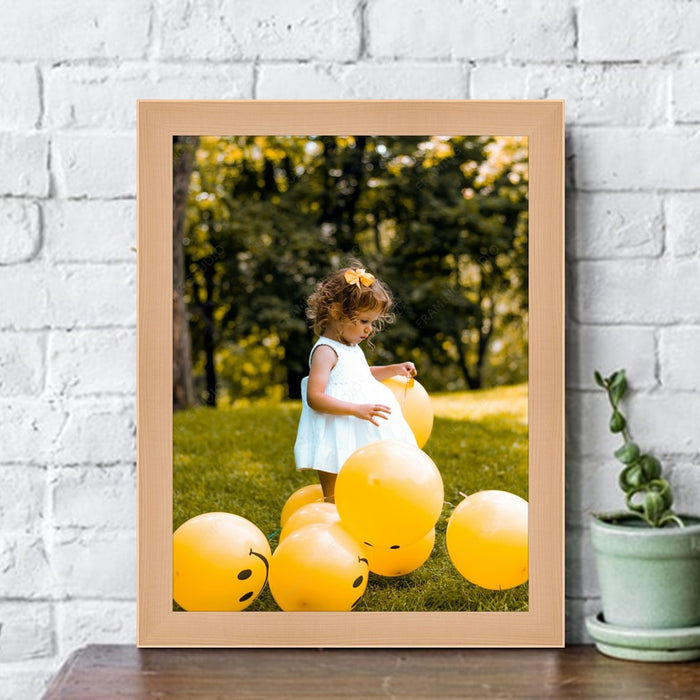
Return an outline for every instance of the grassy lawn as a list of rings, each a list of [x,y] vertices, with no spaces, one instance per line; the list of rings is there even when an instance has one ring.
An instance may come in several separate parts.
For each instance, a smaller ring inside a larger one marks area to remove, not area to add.
[[[468,583],[453,566],[445,548],[446,519],[465,494],[488,489],[506,490],[527,499],[528,472],[527,391],[526,385],[470,392],[431,395],[435,418],[433,433],[424,449],[442,473],[446,503],[436,529],[436,545],[428,561],[418,570],[403,577],[389,578],[371,574],[366,592],[355,609],[362,611],[418,611],[422,610],[527,611],[528,583],[506,591],[490,591]],[[301,403],[289,401],[282,403],[265,403],[225,409],[197,408],[174,414],[174,439],[173,528],[203,512],[226,511],[245,517],[269,536],[272,551],[277,544],[280,512],[286,500],[296,489],[317,481],[315,471],[295,471],[293,449]],[[247,610],[279,610],[267,587]]]

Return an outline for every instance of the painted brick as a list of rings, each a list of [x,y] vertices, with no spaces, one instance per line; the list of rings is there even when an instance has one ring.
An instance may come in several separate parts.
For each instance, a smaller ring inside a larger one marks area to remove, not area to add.
[[[280,0],[270,0],[263,5],[250,3],[243,0],[205,0],[196,4],[184,0],[162,0],[159,11],[160,25],[158,56],[163,59],[226,60],[237,59],[309,59],[322,56],[326,60],[355,60],[360,50],[360,27],[358,3],[351,0],[333,0],[327,3],[320,0],[301,0],[293,4]]]
[[[15,130],[33,130],[37,125],[41,114],[39,75],[37,67],[33,64],[11,63],[0,63],[0,89],[3,97],[0,101],[0,129]]]
[[[609,457],[619,445],[619,439],[608,431],[608,425],[610,414],[609,404],[602,390],[583,392],[571,389],[567,391],[565,397],[565,424],[567,457],[572,456],[578,459],[584,457]]]
[[[697,87],[700,82],[700,61],[695,60],[691,62],[681,66],[674,72],[672,96],[673,112],[676,123],[690,122],[695,123],[700,122],[700,98]]]
[[[133,252],[135,224],[135,99],[140,98],[304,97],[565,98],[567,122],[567,257],[570,317],[591,325],[570,324],[567,334],[567,460],[566,483],[567,554],[567,642],[588,642],[583,619],[600,607],[586,528],[589,512],[618,507],[617,464],[611,454],[620,441],[607,430],[610,411],[603,393],[594,389],[590,373],[625,366],[635,389],[625,408],[635,438],[660,455],[675,484],[678,509],[698,512],[700,440],[697,435],[698,373],[692,357],[700,339],[700,312],[694,308],[700,269],[700,138],[699,58],[700,3],[681,0],[589,1],[451,0],[409,4],[391,0],[251,4],[238,0],[158,0],[135,7],[123,0],[87,8],[77,0],[56,3],[32,0],[4,12],[0,64],[0,147],[0,300],[0,354],[0,594],[14,598],[0,604],[0,698],[37,698],[69,650],[88,643],[134,642],[134,566],[133,510],[135,269]],[[38,538],[46,530],[57,536],[55,548]]]
[[[574,132],[576,171],[575,175],[577,186],[583,189],[599,190],[647,190],[670,189],[687,190],[700,188],[700,130],[692,127],[681,128],[652,130],[602,129],[587,129]]]
[[[136,522],[136,484],[135,465],[116,465],[108,468],[90,467],[63,468],[53,472],[51,479],[52,486],[53,522],[55,527],[106,528],[132,529]]]
[[[0,666],[0,700],[32,700],[43,697],[46,690],[59,665],[56,660],[48,663],[43,659],[39,666],[34,662],[21,664],[19,668],[17,664]]]
[[[100,532],[58,530],[55,536],[51,553],[51,560],[59,582],[58,586],[62,596],[85,598],[113,598],[123,600],[134,600],[136,591],[136,542],[135,533],[129,532],[99,531]]]
[[[626,399],[622,412],[627,418],[632,438],[638,441],[642,450],[659,456],[668,455],[692,455],[700,452],[700,435],[697,429],[697,393],[672,393],[638,394]],[[608,432],[610,413],[609,405],[603,392],[581,393],[571,390],[566,395],[566,426],[567,451],[577,457],[609,457],[621,444],[620,439]]]
[[[670,253],[677,256],[691,256],[700,254],[700,199],[696,193],[669,194],[665,203],[666,229],[666,243]]]
[[[0,399],[0,463],[35,463],[51,454],[53,444],[59,435],[66,418],[66,410],[53,400],[40,401],[24,398]]]
[[[35,536],[11,533],[0,533],[0,589],[0,597],[21,599],[25,601],[38,598],[50,599],[57,596],[57,580],[56,573],[49,564],[46,548],[42,539]]]
[[[111,329],[109,330],[84,330],[67,333],[52,333],[49,340],[47,389],[52,395],[73,396],[80,396],[109,393],[121,393],[134,394],[136,387],[136,334],[134,329]]]
[[[659,256],[663,252],[664,220],[661,197],[644,193],[588,193],[576,192],[571,194],[567,202],[567,254],[572,259],[600,259]]]
[[[100,262],[135,261],[137,255],[133,249],[136,245],[136,201],[130,200],[49,200],[43,203],[44,235],[44,248],[49,259],[55,262]]]
[[[74,650],[90,644],[135,644],[136,636],[136,607],[133,601],[128,602],[108,600],[69,600],[56,603],[57,627],[60,635],[61,645],[60,650],[62,655],[68,655]]]
[[[542,0],[537,3],[529,3],[524,0],[474,0],[463,2],[456,0],[431,0],[422,3],[408,4],[399,0],[375,0],[367,6],[368,39],[368,54],[376,58],[461,58],[473,60],[506,57],[513,59],[541,61],[574,59],[575,55],[574,12],[570,1]]]
[[[39,207],[35,202],[11,199],[0,199],[0,265],[13,264],[29,261],[35,257],[41,248],[41,227]]]
[[[49,298],[45,276],[47,274],[45,266],[41,263],[22,264],[3,268],[0,278],[0,299],[13,299],[13,304],[0,304],[0,326],[3,330],[12,329],[43,329],[49,322]]]
[[[659,324],[665,325],[677,322],[700,322],[700,307],[692,290],[697,289],[697,281],[700,277],[700,259],[669,259],[662,258],[650,260],[635,259],[623,261],[580,262],[577,269],[575,295],[572,310],[576,320],[582,323]]]
[[[607,0],[586,0],[578,10],[579,56],[582,61],[646,61],[669,58],[680,53],[697,52],[697,37],[700,30],[700,7],[698,3],[679,0],[622,0],[612,3]]]
[[[0,601],[0,662],[14,662],[45,658],[52,656],[55,650],[53,615],[51,607],[48,603],[26,603],[19,607],[13,603]]]
[[[46,281],[48,291],[51,323],[55,326],[72,328],[77,327],[115,325],[135,325],[135,300],[136,264],[96,265],[68,265],[55,267]]]
[[[310,99],[390,99],[403,98],[422,99],[426,98],[457,99],[466,97],[466,70],[459,65],[433,64],[410,64],[360,63],[351,65],[339,64],[269,64],[260,67],[258,82],[257,97],[264,99],[291,99],[299,96],[298,85],[304,85],[304,97]]]
[[[599,596],[599,590],[594,555],[588,528],[575,528],[571,527],[566,529],[565,536],[565,586],[567,595],[587,598]]]
[[[593,374],[597,370],[606,376],[621,368],[626,368],[628,376],[636,389],[649,389],[656,386],[656,346],[655,333],[652,328],[638,328],[607,326],[570,326],[566,333],[567,387],[586,389],[595,389]]]
[[[252,97],[253,68],[249,65],[238,64],[226,65],[203,65],[198,69],[193,66],[164,64],[160,65],[139,63],[116,66],[57,66],[49,71],[46,81],[47,124],[51,127],[61,129],[80,127],[123,130],[136,127],[137,99],[239,99]]]
[[[617,484],[621,465],[611,455],[607,457],[590,456],[586,457],[567,456],[565,481],[566,493],[566,527],[578,527],[587,523],[594,513],[619,511],[625,509],[624,495]]]
[[[685,514],[699,515],[698,494],[700,494],[700,465],[685,461],[678,461],[666,467],[664,473],[672,485],[674,498],[674,509],[676,513]]]
[[[470,97],[474,99],[565,99],[565,115],[567,123],[579,125],[655,125],[664,123],[666,119],[669,73],[665,68],[625,65],[584,65],[571,63],[536,65],[507,65],[483,63],[471,70],[471,86]]]
[[[3,9],[3,40],[0,44],[0,59],[38,59],[55,60],[98,58],[138,58],[144,55],[148,44],[149,24],[151,20],[151,3],[134,3],[129,0],[113,0],[107,3],[87,4],[81,0],[63,0],[59,3],[28,0],[21,3],[8,3]]]
[[[48,195],[49,189],[48,157],[49,149],[48,139],[45,134],[27,134],[0,133],[0,154],[2,154],[2,168],[0,168],[0,195],[27,196],[43,197]]]
[[[593,640],[587,632],[585,626],[585,621],[586,617],[599,614],[601,607],[600,598],[578,598],[567,595],[565,601],[565,635],[567,644],[592,644]]]
[[[62,465],[93,463],[112,464],[118,462],[129,462],[134,460],[136,455],[135,438],[135,408],[133,404],[111,399],[105,399],[101,401],[89,400],[72,403],[70,411],[60,433],[53,442],[50,452],[45,456],[55,464]]]
[[[104,198],[135,197],[136,191],[136,139],[134,134],[124,134],[60,132],[53,138],[53,170],[55,178],[57,195],[61,198],[81,197]]]
[[[0,276],[0,298],[13,298],[13,304],[0,307],[0,328],[11,329],[42,329],[48,326],[68,328],[130,324],[135,325],[136,267],[134,263],[110,265],[95,264],[85,265],[64,265],[49,267],[42,263],[7,267]]]
[[[662,384],[667,388],[682,391],[695,391],[700,390],[700,327],[695,327],[662,328],[660,339],[660,359]]]
[[[44,334],[4,332],[0,336],[0,396],[6,397],[11,396],[35,395],[43,391],[46,369],[46,339]]]
[[[28,533],[37,531],[43,524],[46,513],[45,505],[47,490],[45,469],[28,465],[9,465],[0,467],[0,482],[3,486],[0,490],[0,532],[23,532]]]

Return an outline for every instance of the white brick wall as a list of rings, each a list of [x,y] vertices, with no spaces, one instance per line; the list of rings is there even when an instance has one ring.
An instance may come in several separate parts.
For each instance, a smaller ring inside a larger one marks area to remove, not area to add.
[[[135,641],[135,256],[135,98],[565,98],[567,125],[567,638],[586,642],[582,619],[599,605],[586,529],[589,512],[617,507],[616,468],[610,454],[618,442],[606,430],[609,410],[590,380],[592,371],[627,366],[634,389],[628,412],[635,433],[662,456],[677,484],[679,509],[696,509],[700,498],[700,362],[700,91],[700,0],[431,0],[415,4],[397,0],[347,0],[251,3],[238,0],[65,1],[5,3],[0,58],[0,483],[0,698],[35,698],[72,650],[88,643]]]

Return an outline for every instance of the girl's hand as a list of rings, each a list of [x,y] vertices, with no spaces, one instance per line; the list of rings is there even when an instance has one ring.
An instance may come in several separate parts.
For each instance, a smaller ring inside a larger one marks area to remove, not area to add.
[[[377,404],[357,404],[355,410],[352,415],[358,418],[369,421],[376,426],[380,426],[376,419],[377,418],[388,419],[388,415],[384,414],[391,414],[391,408],[385,405]]]
[[[398,374],[410,378],[415,377],[417,373],[414,363],[410,362],[405,362],[395,365]]]

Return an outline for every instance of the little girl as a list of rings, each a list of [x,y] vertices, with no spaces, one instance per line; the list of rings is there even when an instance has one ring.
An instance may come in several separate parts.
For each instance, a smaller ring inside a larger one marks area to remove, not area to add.
[[[390,312],[392,301],[390,293],[384,284],[362,268],[354,267],[336,271],[319,283],[307,302],[307,315],[312,322],[314,332],[320,337],[311,350],[309,376],[302,380],[302,409],[295,447],[296,469],[315,469],[318,473],[326,502],[334,502],[335,483],[342,464],[360,446],[383,439],[394,439],[416,444],[412,431],[404,419],[399,405],[392,391],[380,382],[395,375],[414,377],[416,372],[413,362],[370,367],[359,344],[370,337],[392,318]]]

